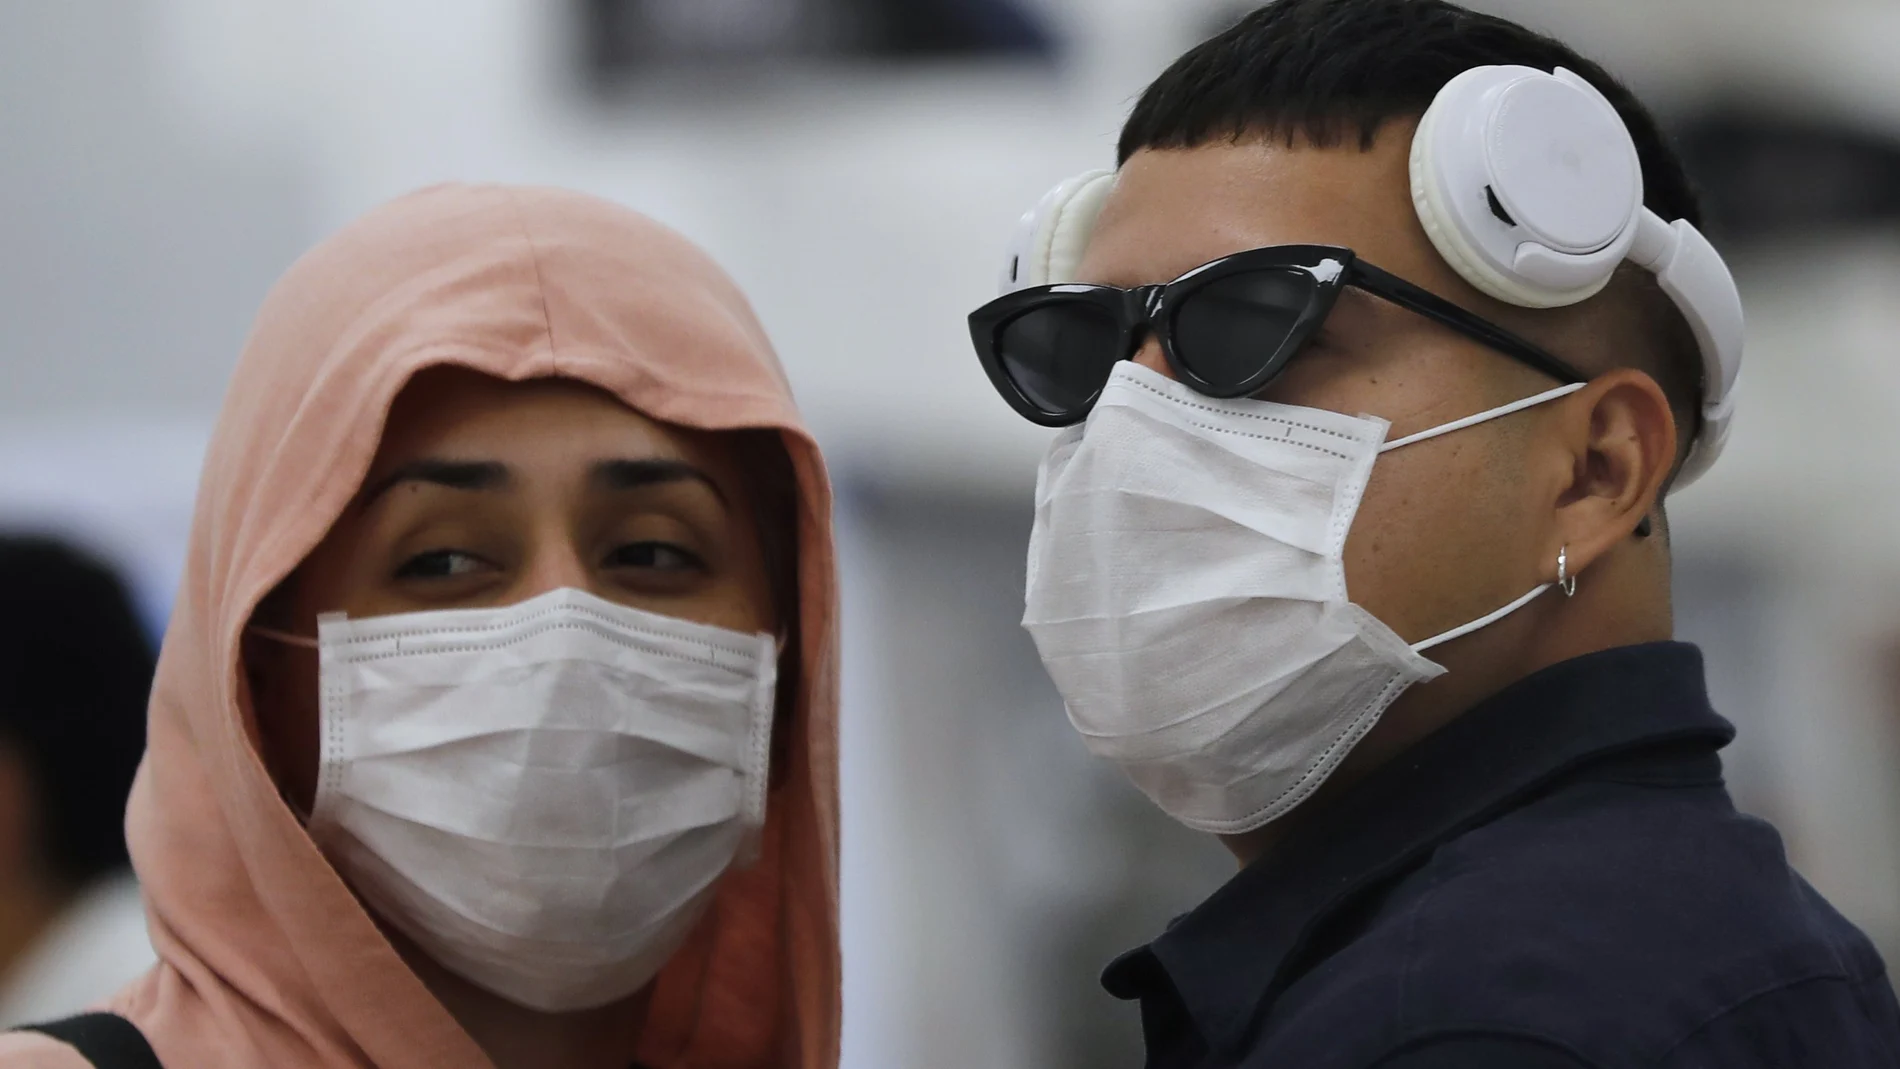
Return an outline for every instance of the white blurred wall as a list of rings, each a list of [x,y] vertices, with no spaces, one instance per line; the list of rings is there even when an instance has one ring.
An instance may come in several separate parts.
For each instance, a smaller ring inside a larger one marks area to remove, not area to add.
[[[1118,123],[1138,89],[1228,4],[1217,0],[1043,0],[1079,43],[1062,73],[997,66],[892,75],[872,67],[806,73],[760,84],[678,83],[610,105],[587,100],[564,67],[573,49],[555,0],[339,0],[317,7],[274,0],[71,0],[57,5],[7,4],[0,41],[0,126],[13,150],[0,157],[0,240],[9,251],[0,301],[13,335],[0,416],[129,401],[200,415],[213,411],[247,319],[270,278],[301,248],[382,199],[446,177],[549,182],[600,192],[650,212],[710,247],[751,293],[827,440],[928,479],[999,488],[1023,486],[1042,437],[996,403],[968,351],[961,317],[989,294],[1011,221],[1059,176],[1109,163]],[[1876,115],[1900,131],[1900,81],[1887,57],[1900,37],[1900,8],[1883,0],[1602,0],[1585,6],[1547,0],[1490,0],[1484,5],[1567,33],[1664,100],[1737,92]],[[1748,399],[1737,456],[1757,428],[1785,426],[1778,393]],[[1745,463],[1731,459],[1698,495],[1728,501],[1754,480]]]
[[[652,213],[709,247],[750,292],[846,482],[1014,500],[1026,495],[1043,437],[998,403],[969,352],[962,316],[991,294],[1000,248],[1015,217],[1059,177],[1111,162],[1114,133],[1134,94],[1225,5],[1209,0],[1047,0],[1080,44],[1061,72],[992,66],[899,73],[863,68],[803,73],[760,85],[679,82],[608,105],[590,102],[562,69],[570,48],[552,0],[336,0],[320,6],[273,0],[25,0],[0,6],[0,398],[0,523],[33,484],[45,509],[46,472],[85,469],[87,426],[164,427],[141,484],[187,487],[201,436],[259,298],[299,249],[382,199],[443,178],[548,182],[595,191]],[[1703,628],[1743,612],[1763,630],[1761,686],[1739,693],[1743,793],[1775,808],[1811,878],[1894,949],[1900,942],[1900,805],[1890,764],[1899,753],[1883,643],[1900,633],[1900,572],[1888,550],[1900,537],[1900,498],[1889,458],[1900,455],[1900,365],[1893,358],[1900,243],[1888,235],[1797,248],[1743,266],[1753,343],[1733,445],[1720,467],[1673,506],[1678,544],[1757,593],[1732,604],[1708,593]],[[929,888],[893,877],[938,848],[907,815],[958,802],[898,773],[917,751],[920,669],[890,659],[868,522],[845,518],[854,646],[847,668],[847,979],[853,1065],[1036,1065],[1034,1031],[1010,982],[986,983],[1009,954],[1010,932],[979,908],[992,874],[949,865]],[[1520,0],[1488,5],[1566,33],[1666,100],[1734,91],[1866,115],[1900,132],[1900,10],[1888,0]],[[1013,628],[1007,613],[994,619],[937,621],[953,651],[958,627]],[[176,513],[142,551],[162,560],[183,521]],[[919,930],[957,917],[959,938],[919,943]]]

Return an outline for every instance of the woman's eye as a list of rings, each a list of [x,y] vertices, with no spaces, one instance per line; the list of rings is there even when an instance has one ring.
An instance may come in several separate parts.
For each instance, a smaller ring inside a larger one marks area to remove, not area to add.
[[[396,574],[398,578],[415,578],[426,579],[455,577],[471,574],[482,569],[486,565],[481,559],[469,553],[451,549],[442,549],[421,553],[404,562],[398,569]]]
[[[647,541],[627,544],[614,550],[609,559],[609,566],[648,569],[674,572],[703,570],[706,564],[698,555],[676,544]]]

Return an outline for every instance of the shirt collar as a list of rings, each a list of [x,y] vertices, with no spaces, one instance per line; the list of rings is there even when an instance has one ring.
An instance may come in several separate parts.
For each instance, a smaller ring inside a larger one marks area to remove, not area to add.
[[[1246,869],[1147,947],[1122,957],[1104,973],[1104,985],[1117,997],[1134,998],[1152,986],[1157,963],[1212,1049],[1237,1048],[1259,1010],[1280,992],[1283,974],[1321,922],[1358,892],[1403,870],[1442,843],[1514,806],[1539,788],[1599,758],[1671,743],[1698,742],[1711,752],[1730,741],[1734,730],[1708,704],[1700,652],[1686,643],[1655,643],[1600,652],[1555,665],[1519,681],[1464,714],[1361,782],[1315,820],[1284,840],[1266,859]]]

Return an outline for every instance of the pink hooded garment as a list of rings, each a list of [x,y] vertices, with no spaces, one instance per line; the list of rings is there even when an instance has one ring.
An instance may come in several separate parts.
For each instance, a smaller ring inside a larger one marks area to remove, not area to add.
[[[657,979],[640,1061],[654,1069],[834,1069],[838,1060],[840,976],[837,921],[836,603],[827,478],[768,341],[736,286],[696,247],[642,216],[588,196],[544,189],[439,186],[383,206],[301,258],[269,294],[234,375],[203,470],[185,579],[165,642],[149,714],[149,750],[129,803],[128,836],[161,964],[108,1005],[142,1029],[165,1065],[182,1069],[471,1068],[490,1064],[481,1050],[408,970],[290,811],[260,759],[239,646],[254,607],[313,550],[361,486],[394,397],[420,368],[453,363],[508,380],[558,376],[593,384],[655,419],[701,429],[773,428],[780,433],[798,479],[799,685],[786,767],[775,770],[760,862],[729,875],[703,923]],[[80,1069],[85,1063],[70,1047],[40,1035],[0,1035],[0,1069]]]

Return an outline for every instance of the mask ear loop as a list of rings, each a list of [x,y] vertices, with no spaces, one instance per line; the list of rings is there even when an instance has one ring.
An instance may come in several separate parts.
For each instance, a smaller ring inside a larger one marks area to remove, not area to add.
[[[1558,559],[1558,577],[1556,582],[1541,584],[1513,602],[1481,618],[1467,624],[1413,645],[1412,650],[1422,653],[1429,649],[1486,627],[1512,614],[1555,586],[1568,597],[1574,597],[1577,584],[1577,576],[1568,571],[1567,544],[1560,548]]]
[[[1514,613],[1550,589],[1553,584],[1546,583],[1538,586],[1516,600],[1485,616],[1449,631],[1412,645],[1413,651],[1419,653],[1486,627]]]
[[[1541,584],[1519,598],[1492,613],[1459,627],[1413,645],[1412,650],[1420,653],[1444,643],[1481,629],[1506,617],[1528,604],[1553,586],[1563,590],[1566,596],[1575,596],[1576,577],[1569,574],[1567,563],[1567,545],[1560,547],[1557,582]],[[1385,444],[1380,451],[1384,452],[1482,423],[1574,393],[1585,388],[1588,383],[1572,383],[1524,399],[1439,426]]]
[[[1473,426],[1551,401],[1587,388],[1588,383],[1572,383],[1543,392],[1533,396],[1454,421],[1384,444],[1380,451],[1385,452]]]
[[[315,650],[320,649],[320,642],[316,639],[262,626],[254,625],[247,629],[258,636],[288,645]]]

